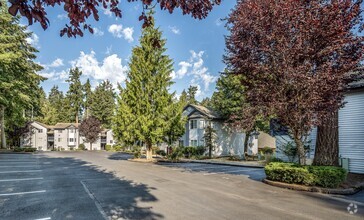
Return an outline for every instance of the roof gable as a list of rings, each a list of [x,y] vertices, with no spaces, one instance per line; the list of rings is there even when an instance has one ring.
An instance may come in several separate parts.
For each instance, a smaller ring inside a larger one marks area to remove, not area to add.
[[[204,116],[208,118],[209,119],[220,119],[222,118],[218,113],[211,109],[200,105],[188,104],[184,109],[184,114],[188,116],[189,117],[196,114],[194,113],[196,112],[200,113],[201,116]]]

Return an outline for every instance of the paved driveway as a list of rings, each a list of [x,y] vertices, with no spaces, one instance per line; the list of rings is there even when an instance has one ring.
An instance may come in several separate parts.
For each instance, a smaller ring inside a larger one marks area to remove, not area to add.
[[[200,164],[168,164],[158,165],[125,161],[126,155],[103,152],[48,152],[34,155],[24,154],[0,154],[0,219],[98,219],[277,219],[364,219],[364,211],[363,194],[358,194],[352,197],[336,197],[312,193],[299,192],[277,188],[263,184],[260,180],[264,174],[260,169],[223,166]],[[358,211],[354,214],[349,214],[347,208],[350,203],[356,204]]]

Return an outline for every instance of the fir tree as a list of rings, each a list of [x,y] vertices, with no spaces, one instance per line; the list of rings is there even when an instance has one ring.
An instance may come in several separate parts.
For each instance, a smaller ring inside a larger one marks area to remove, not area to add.
[[[90,112],[91,100],[92,93],[90,81],[88,78],[86,82],[83,86],[83,88],[84,100],[83,105],[85,117],[86,118],[90,116]]]
[[[198,87],[196,86],[189,85],[191,86],[188,88],[187,95],[187,100],[188,104],[198,104],[198,103],[195,97],[198,90]]]
[[[32,33],[26,31],[26,27],[19,25],[19,17],[13,17],[7,13],[8,10],[6,1],[0,0],[0,14],[0,116],[1,138],[1,147],[6,149],[5,129],[22,125],[26,119],[23,116],[25,111],[32,108],[36,108],[35,104],[38,102],[35,101],[39,96],[39,84],[44,78],[35,73],[43,68],[34,62],[37,50],[29,44],[26,40]]]
[[[94,92],[92,93],[90,103],[90,110],[92,115],[98,119],[105,128],[110,128],[115,109],[115,95],[114,90],[110,81],[106,80],[107,81],[104,81],[96,87]]]
[[[68,103],[67,103],[69,107],[69,117],[72,122],[74,122],[78,123],[79,119],[79,115],[81,112],[81,108],[83,103],[83,99],[82,86],[80,79],[82,73],[77,67],[75,68],[70,70],[69,74],[69,78],[65,81],[69,83],[69,88],[66,95],[66,99]]]
[[[118,100],[118,106],[117,115],[115,121],[116,127],[115,131],[116,135],[122,139],[131,140],[135,138],[144,142],[147,150],[147,160],[152,159],[152,146],[157,143],[163,141],[166,132],[170,127],[170,120],[167,116],[170,110],[170,105],[173,105],[172,95],[167,91],[172,83],[170,75],[173,69],[173,64],[171,59],[165,54],[166,50],[166,40],[162,38],[162,32],[154,26],[154,21],[152,18],[151,25],[143,29],[142,35],[139,41],[140,45],[132,49],[132,56],[129,63],[130,69],[126,86]]]

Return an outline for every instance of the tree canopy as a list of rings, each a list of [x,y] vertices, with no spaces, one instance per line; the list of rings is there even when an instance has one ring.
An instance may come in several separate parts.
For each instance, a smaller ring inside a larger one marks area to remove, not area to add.
[[[248,0],[239,2],[229,16],[227,25],[231,34],[226,37],[226,53],[224,60],[227,65],[228,71],[236,75],[243,75],[243,85],[246,89],[246,99],[252,107],[246,109],[246,115],[251,115],[245,124],[249,126],[256,115],[271,116],[278,118],[283,125],[287,126],[297,146],[301,163],[305,162],[304,142],[312,127],[321,124],[324,119],[343,105],[343,97],[347,84],[357,79],[358,75],[349,73],[357,68],[362,60],[363,52],[363,37],[356,35],[362,21],[360,5],[361,1],[348,0],[344,1],[307,1],[285,0]]]
[[[119,0],[80,0],[76,1],[62,0],[40,0],[36,1],[24,0],[9,0],[10,6],[8,12],[14,16],[18,14],[28,19],[29,26],[36,22],[39,22],[43,29],[47,29],[50,24],[47,14],[49,14],[49,6],[53,7],[63,5],[63,10],[68,14],[69,23],[60,31],[61,37],[65,34],[69,37],[83,36],[83,30],[88,30],[93,34],[93,30],[87,22],[88,18],[92,16],[97,22],[99,19],[99,9],[107,9],[117,17],[122,17],[122,12],[119,7]],[[151,16],[146,14],[144,10],[149,10],[153,8],[158,4],[161,10],[167,10],[172,14],[176,8],[181,9],[183,14],[189,14],[195,18],[201,19],[205,18],[215,5],[220,4],[221,0],[197,0],[193,1],[187,0],[128,0],[128,2],[141,2],[143,10],[138,19],[143,22],[143,27],[149,26],[152,22]]]

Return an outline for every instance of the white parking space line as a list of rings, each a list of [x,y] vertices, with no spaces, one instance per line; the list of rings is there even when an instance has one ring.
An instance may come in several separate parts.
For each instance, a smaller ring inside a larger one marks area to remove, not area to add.
[[[50,220],[52,218],[50,217],[45,217],[47,218],[34,219],[37,220]]]
[[[0,180],[0,182],[4,182],[19,181],[24,181],[39,180],[43,180],[43,178],[41,177],[39,178],[30,178],[16,179],[8,179]]]
[[[94,203],[98,210],[105,220],[109,219],[108,218],[106,214],[102,208],[102,207],[98,201],[95,197],[90,191],[87,186],[83,181],[80,181],[84,188],[86,192],[89,196],[94,202]]]
[[[0,174],[13,173],[23,173],[36,172],[40,172],[43,170],[26,170],[22,171],[1,171]]]
[[[36,191],[24,192],[12,193],[0,194],[0,196],[5,196],[18,195],[31,194],[40,193],[44,193],[47,191],[45,190],[39,190],[41,191]]]
[[[0,168],[22,168],[35,167],[39,167],[39,165],[28,165],[26,166],[0,166]]]

